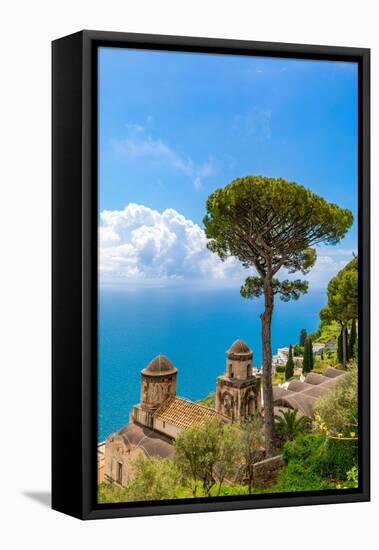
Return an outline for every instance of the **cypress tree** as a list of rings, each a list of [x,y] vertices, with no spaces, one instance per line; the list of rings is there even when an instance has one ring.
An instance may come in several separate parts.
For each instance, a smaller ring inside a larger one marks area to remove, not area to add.
[[[337,362],[341,364],[343,363],[343,338],[342,329],[338,337],[337,346]]]
[[[309,349],[308,347],[309,359],[309,371],[312,371],[314,367],[314,360],[313,347],[313,343],[311,338],[309,336],[308,339],[307,337]]]
[[[354,356],[354,351],[357,338],[356,324],[356,320],[354,319],[353,318],[351,328],[349,341],[348,346],[348,359],[352,359]]]
[[[303,362],[303,366],[302,371],[303,369],[303,374],[306,374],[310,372],[310,364],[309,345],[309,340],[307,337],[304,344]]]
[[[307,332],[305,328],[302,328],[300,334],[299,343],[301,347],[304,347],[306,338],[307,338]]]
[[[285,369],[285,379],[287,380],[293,377],[294,373],[294,363],[293,356],[292,345],[290,345],[288,358]]]

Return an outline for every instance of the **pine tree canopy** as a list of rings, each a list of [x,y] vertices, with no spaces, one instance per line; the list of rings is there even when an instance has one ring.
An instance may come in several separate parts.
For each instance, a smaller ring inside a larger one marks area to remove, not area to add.
[[[213,192],[206,202],[207,214],[204,218],[205,231],[208,238],[208,247],[224,261],[229,255],[238,258],[245,267],[255,267],[261,278],[267,275],[269,269],[272,276],[283,266],[291,273],[299,271],[306,275],[314,264],[316,259],[315,245],[321,243],[334,245],[338,243],[345,235],[352,223],[353,217],[351,212],[327,201],[301,185],[281,179],[269,178],[261,176],[247,176],[233,181],[224,187]],[[257,291],[256,284],[253,289],[253,293]]]

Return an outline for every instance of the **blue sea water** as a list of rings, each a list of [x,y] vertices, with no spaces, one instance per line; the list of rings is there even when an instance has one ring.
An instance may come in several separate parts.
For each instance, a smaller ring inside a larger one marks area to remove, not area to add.
[[[102,441],[111,433],[127,423],[132,406],[140,401],[140,371],[159,353],[166,355],[178,369],[177,394],[192,400],[198,400],[214,390],[217,376],[225,371],[225,353],[235,339],[240,338],[246,341],[253,350],[254,366],[260,366],[262,357],[260,315],[263,305],[261,300],[250,301],[241,298],[237,289],[198,290],[185,290],[169,288],[150,288],[131,291],[100,290],[99,301],[99,343],[98,440]],[[299,333],[303,326],[310,333],[317,328],[319,320],[318,312],[326,303],[326,291],[313,291],[294,302],[286,303],[276,300],[272,326],[272,347],[275,354],[276,349],[298,341]]]

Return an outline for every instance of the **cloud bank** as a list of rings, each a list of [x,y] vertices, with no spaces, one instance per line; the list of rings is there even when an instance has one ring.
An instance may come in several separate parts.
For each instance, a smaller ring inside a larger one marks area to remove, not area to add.
[[[109,211],[105,209],[100,215],[99,238],[99,262],[100,284],[105,286],[120,285],[138,286],[145,285],[165,285],[174,283],[212,285],[230,285],[237,288],[252,271],[244,269],[236,259],[230,258],[223,262],[206,248],[207,239],[203,230],[200,226],[173,209],[166,209],[162,213],[143,205],[131,203],[122,210]],[[328,282],[352,257],[353,250],[338,247],[324,247],[318,249],[318,261],[306,279],[310,282],[310,288],[325,288]],[[283,270],[279,278],[303,278],[300,273],[288,276]]]
[[[103,211],[100,216],[99,238],[100,282],[104,284],[137,283],[166,283],[185,279],[189,281],[216,282],[225,282],[243,276],[243,269],[231,258],[222,263],[206,246],[207,241],[204,231],[195,223],[173,209],[166,209],[161,213],[145,206],[131,203],[120,211]]]

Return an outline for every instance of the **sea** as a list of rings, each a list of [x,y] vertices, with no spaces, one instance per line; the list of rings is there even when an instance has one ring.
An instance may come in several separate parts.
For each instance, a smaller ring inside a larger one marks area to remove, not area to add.
[[[199,400],[215,390],[216,378],[225,371],[225,352],[238,337],[242,339],[253,349],[253,367],[260,367],[262,359],[260,314],[263,308],[262,299],[248,300],[241,298],[238,289],[186,289],[165,287],[129,290],[99,289],[98,441],[103,441],[107,436],[127,423],[133,406],[140,401],[140,371],[159,353],[166,355],[178,370],[177,395],[192,400]],[[276,298],[272,326],[272,347],[274,355],[277,348],[298,342],[300,330],[305,327],[309,333],[317,329],[320,309],[327,303],[326,292],[313,290],[296,301],[285,303]]]

